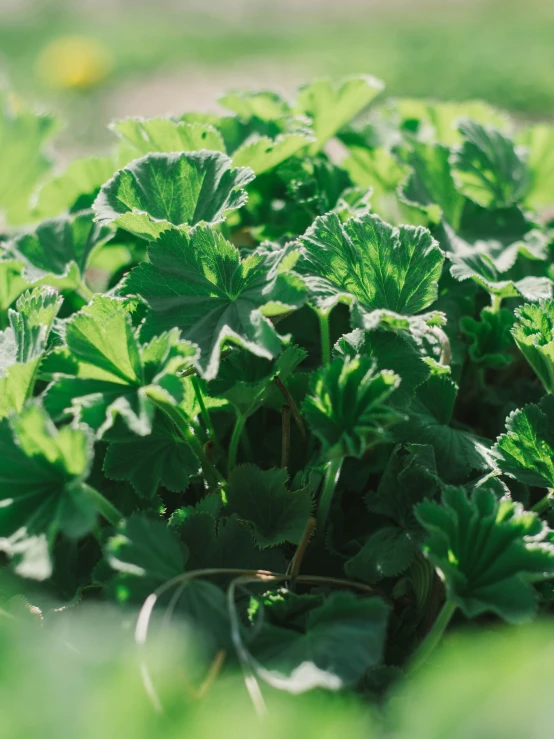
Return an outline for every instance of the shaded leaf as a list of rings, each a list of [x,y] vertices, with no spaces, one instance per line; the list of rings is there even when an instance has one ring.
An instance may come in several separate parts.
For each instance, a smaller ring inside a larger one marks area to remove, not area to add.
[[[52,573],[51,551],[56,537],[60,532],[72,538],[80,538],[92,529],[96,521],[95,504],[85,485],[92,458],[92,441],[83,429],[66,426],[58,431],[40,406],[33,404],[26,406],[18,415],[0,422],[0,477],[2,484],[0,495],[0,548],[15,559],[16,571],[20,575],[40,580],[47,579]]]
[[[262,470],[254,464],[238,466],[230,476],[226,491],[228,512],[237,514],[240,519],[250,522],[253,526],[253,534],[257,544],[262,548],[286,542],[298,544],[301,538],[312,510],[313,502],[309,491],[305,489],[292,492],[288,490],[286,486],[288,475],[285,469]]]
[[[373,446],[391,439],[387,428],[405,418],[388,405],[389,398],[398,386],[400,377],[390,371],[376,372],[374,363],[369,357],[358,357],[352,358],[337,358],[328,367],[324,367],[314,374],[310,388],[311,392],[302,403],[303,414],[310,428],[323,444],[325,455],[330,458],[347,456],[360,457]]]
[[[489,610],[508,621],[516,623],[529,619],[536,610],[536,596],[529,581],[549,577],[554,570],[554,547],[545,542],[546,532],[537,516],[523,510],[522,506],[507,499],[498,500],[492,491],[477,487],[470,500],[462,488],[447,488],[442,494],[442,504],[429,501],[422,502],[416,509],[416,515],[429,534],[424,548],[433,565],[440,570],[445,581],[449,601],[459,606],[467,617],[473,618]]]
[[[149,303],[152,313],[147,317],[142,334],[149,337],[176,327],[180,329],[184,338],[200,346],[200,367],[206,379],[212,379],[217,375],[222,348],[229,343],[236,344],[259,356],[270,359],[280,352],[282,342],[268,318],[286,313],[299,306],[304,301],[304,288],[299,278],[285,269],[282,263],[285,251],[269,251],[261,247],[242,260],[237,248],[219,234],[206,227],[197,227],[190,235],[176,229],[165,232],[149,247],[150,262],[141,264],[128,275],[123,286],[123,291],[140,295]]]
[[[474,121],[466,120],[459,124],[459,130],[464,140],[462,146],[453,156],[453,164],[454,176],[460,190],[468,197],[486,208],[504,208],[520,202],[525,196],[529,188],[530,179],[526,164],[516,149],[513,142],[501,132],[489,127],[485,127]]]

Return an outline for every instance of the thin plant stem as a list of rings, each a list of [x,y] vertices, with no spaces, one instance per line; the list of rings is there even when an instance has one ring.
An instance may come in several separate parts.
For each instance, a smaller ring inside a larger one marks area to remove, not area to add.
[[[84,487],[89,496],[93,499],[98,513],[112,525],[117,526],[124,518],[123,514],[106,498],[98,490],[84,483]]]
[[[203,698],[207,694],[221,672],[227,655],[226,649],[220,649],[217,653],[212,663],[204,680],[195,692],[195,697],[199,699]]]
[[[502,297],[499,295],[491,295],[491,309],[493,313],[497,313],[500,310],[502,302]]]
[[[290,585],[291,589],[295,589],[295,583],[298,577],[303,559],[316,526],[316,519],[311,515],[308,520],[301,539],[291,563],[290,572]]]
[[[531,508],[531,511],[535,513],[540,514],[546,511],[550,506],[554,492],[554,488],[548,488],[547,494]]]
[[[325,366],[329,365],[331,360],[330,332],[329,317],[330,316],[329,312],[322,313],[318,311],[318,315],[320,326],[320,334],[321,346],[322,364]]]
[[[234,426],[229,446],[228,463],[228,472],[230,473],[236,465],[238,446],[240,440],[245,426],[246,418],[242,415],[238,415]]]
[[[307,436],[306,429],[298,408],[293,398],[288,389],[278,375],[274,379],[275,384],[283,396],[287,404],[290,408],[296,424],[301,434],[303,441],[307,441]]]
[[[320,499],[317,517],[317,521],[318,529],[323,532],[330,508],[336,485],[340,476],[343,459],[339,457],[333,460],[329,463],[326,471],[324,483]]]
[[[210,414],[205,405],[203,392],[198,378],[195,374],[191,376],[191,381],[198,404],[200,408],[201,415],[209,437],[212,441],[216,441],[215,431],[213,425]]]
[[[290,440],[291,424],[291,409],[289,405],[282,405],[282,437],[281,460],[281,467],[286,468],[288,467],[290,455],[290,446],[291,438]]]
[[[447,600],[444,604],[432,628],[417,649],[410,663],[410,670],[413,672],[425,664],[432,653],[438,645],[457,608],[457,605]]]

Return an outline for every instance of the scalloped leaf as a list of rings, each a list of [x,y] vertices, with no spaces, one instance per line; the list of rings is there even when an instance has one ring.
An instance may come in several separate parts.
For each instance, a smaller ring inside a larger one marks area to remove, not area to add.
[[[361,76],[347,79],[335,87],[330,80],[318,80],[302,87],[299,92],[296,106],[298,111],[312,118],[312,124],[316,140],[309,148],[309,154],[314,155],[318,153],[325,143],[367,106],[384,88],[383,83],[375,78],[368,76]]]
[[[39,404],[30,404],[9,421],[0,421],[0,478],[2,482],[0,497],[0,549],[14,559],[16,572],[22,576],[40,580],[48,579],[52,572],[52,548],[58,533],[78,539],[93,529],[97,517],[95,503],[85,485],[92,459],[92,440],[82,428],[66,426],[58,431]]]
[[[244,205],[248,197],[244,188],[254,177],[254,173],[248,168],[231,168],[231,159],[220,152],[199,151],[187,153],[152,153],[133,162],[117,172],[113,178],[103,186],[93,206],[99,223],[115,225],[147,239],[155,238],[172,225],[187,228],[203,222],[216,224],[224,220],[226,214]]]
[[[388,405],[389,399],[399,384],[400,378],[393,371],[376,371],[373,359],[357,356],[353,358],[340,357],[314,374],[310,385],[311,394],[307,396],[302,405],[303,414],[311,430],[322,442],[327,458],[361,457],[376,444],[390,440],[388,427],[406,418]]]
[[[146,344],[140,344],[124,301],[97,295],[91,303],[73,316],[66,326],[66,339],[72,363],[53,373],[53,381],[45,394],[45,405],[55,420],[72,416],[87,424],[100,439],[119,415],[134,433],[144,437],[151,433],[157,400],[174,405],[182,401],[184,390],[178,375],[185,368],[192,366],[197,352],[190,343],[180,340],[177,329],[159,335]]]
[[[222,349],[229,344],[238,345],[259,356],[270,359],[281,352],[282,341],[268,318],[288,313],[303,304],[305,297],[304,287],[300,279],[286,269],[284,262],[286,250],[270,250],[260,247],[242,259],[237,248],[219,234],[207,227],[197,227],[191,234],[175,229],[167,230],[149,248],[149,262],[141,264],[128,275],[123,284],[122,291],[139,295],[150,305],[151,313],[147,316],[142,334],[148,338],[177,327],[184,338],[198,345],[200,349],[199,367],[208,381],[217,375]]]
[[[475,489],[470,499],[463,488],[448,488],[444,490],[441,504],[430,501],[421,502],[416,509],[416,516],[429,535],[425,545],[425,553],[444,578],[449,601],[460,607],[469,619],[491,611],[508,622],[519,623],[532,617],[536,609],[536,595],[530,583],[551,576],[554,571],[554,546],[545,541],[547,532],[536,515],[523,510],[522,506],[506,498],[498,500],[493,492],[482,487]]]
[[[288,475],[285,469],[262,470],[253,463],[236,467],[230,476],[226,490],[228,512],[252,524],[254,540],[262,548],[287,542],[298,544],[302,536],[313,507],[313,503],[309,490],[305,489],[290,492],[286,486]]]
[[[299,240],[304,249],[295,269],[304,276],[311,294],[310,299],[320,312],[327,312],[339,302],[350,304],[355,303],[366,311],[383,309],[406,315],[417,313],[431,305],[437,299],[437,286],[444,259],[438,245],[427,229],[407,226],[393,227],[372,214],[350,219],[344,225],[335,213],[330,214],[316,219],[313,225]]]

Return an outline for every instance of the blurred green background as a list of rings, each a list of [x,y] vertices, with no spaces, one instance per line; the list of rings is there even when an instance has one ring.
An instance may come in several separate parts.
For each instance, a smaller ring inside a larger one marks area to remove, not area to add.
[[[426,668],[399,683],[385,704],[370,707],[352,696],[316,691],[295,697],[263,687],[269,715],[260,720],[253,709],[240,674],[224,672],[201,698],[195,696],[191,676],[194,672],[194,658],[184,625],[149,644],[148,650],[137,655],[132,643],[132,622],[122,623],[121,614],[107,609],[100,611],[83,607],[41,622],[31,614],[21,621],[0,610],[0,739],[200,739],[334,739],[338,736],[356,739],[549,739],[554,723],[552,688],[554,673],[554,641],[551,624],[545,623],[526,628],[498,628],[486,633],[470,629],[450,635]],[[141,660],[146,664],[161,710],[155,710],[141,679]]]
[[[49,0],[0,0],[0,70],[5,82],[22,97],[61,113],[70,122],[64,138],[95,149],[107,140],[101,130],[112,118],[130,115],[155,115],[182,111],[213,109],[217,96],[233,87],[273,87],[285,93],[314,76],[370,73],[385,80],[390,95],[427,96],[455,99],[482,98],[530,118],[551,117],[554,107],[554,2],[548,0],[264,0]]]

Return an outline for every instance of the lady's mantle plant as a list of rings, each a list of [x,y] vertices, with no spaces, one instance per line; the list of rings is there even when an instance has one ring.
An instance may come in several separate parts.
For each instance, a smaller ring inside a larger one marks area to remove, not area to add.
[[[0,246],[0,548],[4,554],[0,578],[40,609],[88,598],[139,608],[149,596],[199,630],[208,664],[221,650],[261,680],[296,693],[317,686],[373,691],[391,667],[413,667],[425,661],[453,617],[478,619],[484,614],[517,622],[551,610],[554,569],[551,492],[554,487],[554,328],[551,211],[554,200],[554,168],[544,152],[554,145],[554,128],[533,125],[518,131],[506,117],[485,105],[376,100],[382,83],[362,76],[335,86],[323,80],[303,87],[293,102],[269,92],[229,94],[221,101],[230,113],[122,120],[112,126],[117,142],[108,156],[80,159],[53,175],[43,148],[54,122],[2,103],[0,204],[5,219]]]

